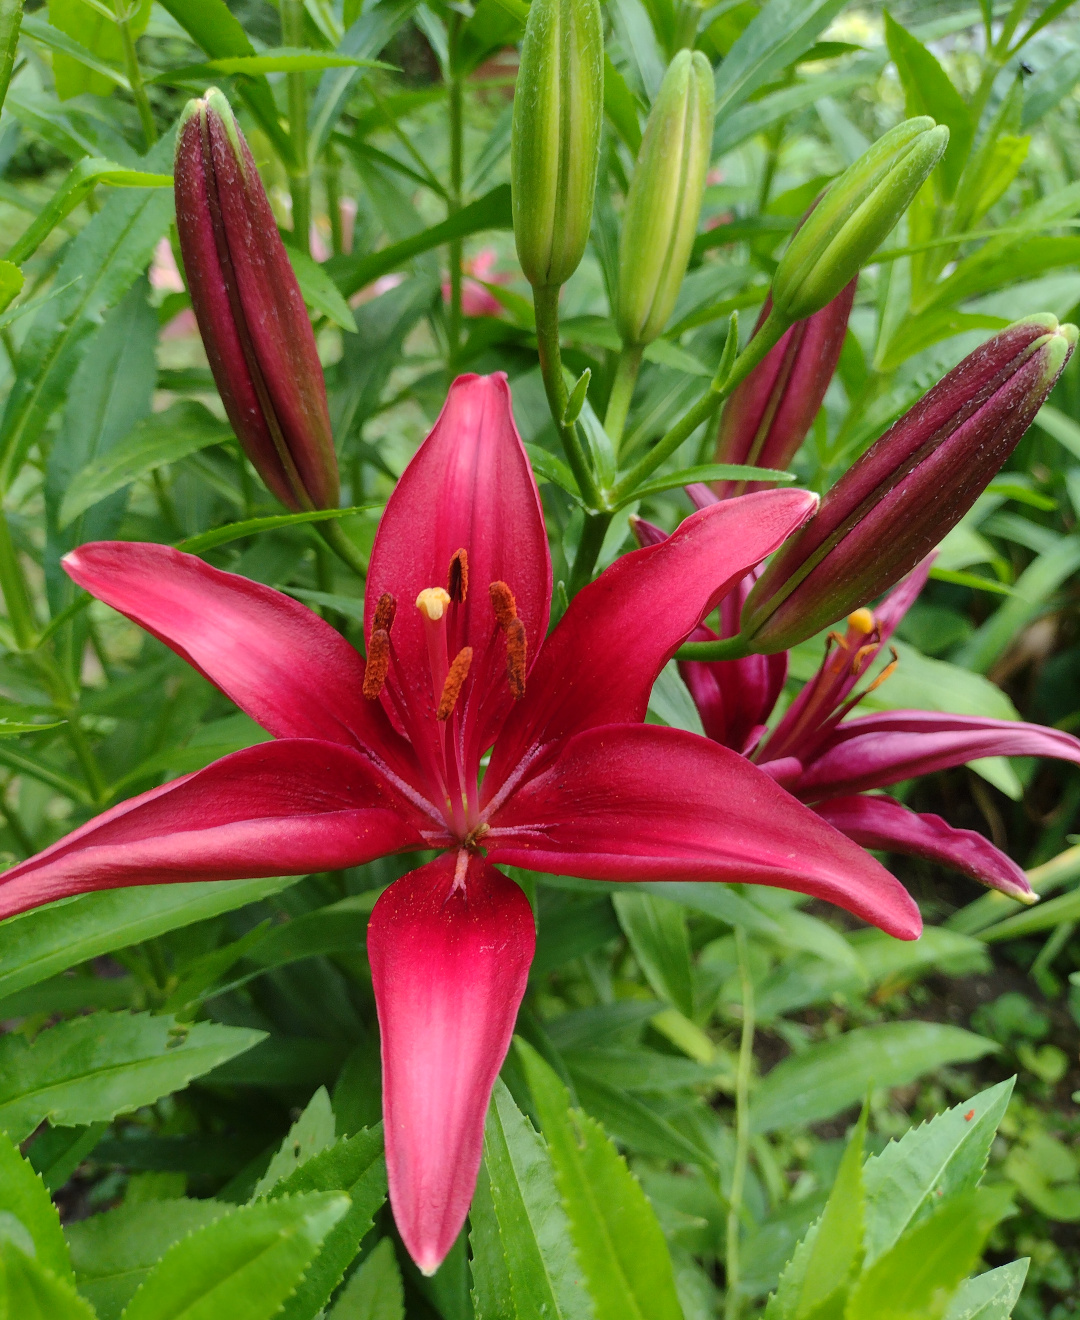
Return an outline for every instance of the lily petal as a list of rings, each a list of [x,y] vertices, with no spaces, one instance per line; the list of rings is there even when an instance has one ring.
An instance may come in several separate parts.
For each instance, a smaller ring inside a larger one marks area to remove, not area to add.
[[[862,847],[924,858],[955,870],[1021,901],[1029,900],[1033,891],[1023,870],[982,835],[970,830],[954,828],[937,815],[913,812],[889,796],[854,795],[829,800],[814,809],[823,818]]]
[[[545,644],[530,675],[527,693],[511,715],[495,747],[483,790],[489,801],[529,755],[536,766],[534,747],[556,742],[590,727],[643,720],[655,677],[687,637],[749,569],[778,547],[816,509],[817,497],[807,491],[764,491],[715,504],[689,516],[668,539],[622,556],[579,594]]]
[[[820,754],[809,764],[793,789],[804,801],[843,795],[885,786],[990,755],[1052,757],[1080,764],[1080,740],[1060,730],[1022,722],[912,710],[898,710],[853,719],[838,726]]]
[[[491,582],[504,581],[513,593],[526,634],[530,661],[547,631],[551,592],[551,564],[543,513],[535,480],[513,420],[509,387],[503,372],[490,376],[463,375],[453,383],[438,421],[402,475],[389,500],[373,545],[366,590],[365,628],[368,636],[381,594],[392,594],[398,607],[392,630],[393,660],[390,680],[400,684],[408,709],[434,712],[439,693],[433,694],[425,628],[415,600],[424,588],[447,587],[450,560],[462,548],[468,556],[468,588],[465,600],[449,617],[452,627],[447,639],[451,659],[465,645],[475,650],[463,699],[483,726],[477,735],[486,747],[513,701],[505,675],[506,651],[498,631],[488,590]],[[424,725],[434,731],[433,719]]]
[[[377,901],[368,928],[368,945],[381,1034],[384,1119],[390,1198],[398,1228],[413,1259],[425,1274],[433,1274],[453,1244],[469,1210],[480,1162],[485,1116],[493,1084],[507,1051],[535,948],[535,925],[529,902],[519,887],[475,855],[462,851],[445,855],[396,881]]]
[[[250,878],[340,869],[361,864],[395,851],[426,846],[418,830],[418,816],[398,799],[366,756],[341,744],[311,740],[280,740],[236,752],[195,773],[161,786],[108,810],[42,852],[0,875],[0,918],[61,898],[90,891],[162,883]]]
[[[830,901],[901,938],[916,939],[922,926],[917,907],[901,884],[881,865],[785,792],[768,776],[732,750],[680,730],[650,724],[590,729],[571,740],[548,770],[519,789],[492,818],[485,840],[491,862],[592,879],[749,882],[784,887]]]
[[[378,707],[362,698],[364,660],[332,627],[299,602],[247,578],[215,569],[196,556],[160,544],[100,542],[81,546],[63,558],[64,567],[73,580],[169,646],[275,737],[317,739],[372,748],[399,766],[407,766],[413,758]]]

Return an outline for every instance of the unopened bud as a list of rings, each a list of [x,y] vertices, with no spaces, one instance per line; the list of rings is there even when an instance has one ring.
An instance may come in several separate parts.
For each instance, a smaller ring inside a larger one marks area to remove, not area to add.
[[[647,345],[661,334],[674,308],[694,242],[708,167],[713,135],[714,74],[704,53],[682,50],[672,60],[652,108],[629,189],[620,239],[617,307],[617,326],[625,344]]]
[[[1059,325],[1051,314],[1015,322],[968,356],[887,431],[828,492],[815,516],[781,548],[755,586],[744,608],[741,633],[751,650],[768,654],[787,649],[872,601],[910,572],[962,518],[1009,456],[1044,402],[1073,350],[1078,334],[1075,325]]]
[[[533,0],[528,13],[515,94],[511,144],[512,207],[517,252],[524,274],[533,286],[558,286],[565,282],[579,265],[590,233],[603,113],[604,42],[599,0]]]
[[[890,130],[834,181],[790,243],[773,278],[772,295],[777,312],[788,321],[802,320],[823,308],[841,292],[899,220],[945,150],[950,133],[926,116],[907,120]]]
[[[176,134],[175,181],[177,226],[191,300],[210,365],[230,423],[260,477],[281,502],[291,509],[338,507],[339,481],[322,370],[309,317],[254,161],[223,93],[212,88],[204,98],[187,103]]]
[[[809,318],[794,324],[726,400],[721,418],[715,458],[716,463],[742,464],[782,470],[788,467],[813,424],[838,363],[856,288],[854,279],[828,305]],[[722,498],[763,488],[763,483],[738,483],[729,481],[717,483],[714,488]],[[757,329],[761,328],[771,309],[771,298],[762,310]]]

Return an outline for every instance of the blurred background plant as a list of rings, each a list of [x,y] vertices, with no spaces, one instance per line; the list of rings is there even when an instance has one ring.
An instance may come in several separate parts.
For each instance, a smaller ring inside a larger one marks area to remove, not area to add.
[[[505,371],[548,514],[559,599],[631,546],[629,513],[671,530],[691,508],[685,483],[715,479],[716,405],[684,436],[671,428],[707,391],[740,313],[746,340],[791,231],[824,186],[905,116],[930,115],[951,132],[942,162],[860,277],[836,373],[790,470],[823,493],[901,412],[990,333],[1034,312],[1075,318],[1080,302],[1080,24],[1070,0],[862,5],[835,0],[609,0],[603,7],[604,113],[590,241],[555,304],[555,342],[576,391],[585,466],[612,496],[601,509],[566,460],[538,360],[537,317],[511,232],[510,143],[525,1],[295,0],[54,1],[36,8],[0,0],[0,374],[0,574],[7,614],[0,622],[0,848],[11,863],[45,846],[96,811],[266,736],[170,651],[76,589],[58,567],[67,549],[105,536],[172,543],[298,597],[360,645],[363,588],[302,514],[286,514],[261,483],[226,423],[189,304],[172,207],[173,132],[184,102],[213,82],[226,90],[255,154],[312,320],[325,371],[350,556],[364,563],[385,499],[460,371]],[[231,1210],[227,1240],[272,1262],[260,1300],[241,1287],[218,1314],[316,1316],[343,1270],[354,1271],[333,1317],[537,1315],[545,1279],[553,1315],[756,1315],[835,1184],[847,1196],[864,1135],[844,1139],[869,1088],[865,1149],[874,1152],[950,1104],[962,1126],[970,1096],[1017,1074],[1016,1093],[979,1099],[996,1124],[986,1183],[1010,1191],[1016,1212],[958,1220],[970,1248],[949,1287],[977,1266],[1032,1259],[1016,1316],[1052,1320],[1080,1314],[1080,771],[1060,762],[994,758],[893,788],[900,801],[986,835],[1022,864],[1045,900],[1031,911],[926,862],[892,858],[928,922],[922,941],[906,946],[788,893],[710,885],[620,887],[517,876],[536,901],[540,944],[518,1034],[496,1102],[472,1232],[430,1281],[401,1252],[379,1187],[377,1138],[352,1135],[379,1122],[378,1040],[363,932],[376,896],[416,858],[394,859],[342,874],[97,894],[0,925],[0,1122],[41,1174],[67,1224],[70,1265],[14,1155],[4,1163],[0,1248],[14,1298],[28,1233],[44,1273],[62,1280],[40,1314],[86,1316],[69,1277],[103,1317],[117,1315],[169,1244]],[[943,543],[928,585],[894,639],[900,663],[859,712],[908,707],[1040,722],[1080,733],[1080,363],[1074,359],[1003,471]],[[647,331],[617,315],[621,220],[649,111],[673,58],[692,47],[715,73],[715,119],[698,222],[671,313]],[[648,1196],[640,1205],[600,1134],[585,1126],[612,1207],[626,1199],[626,1261],[581,1238],[592,1204],[558,1151],[568,1101],[600,1121]],[[632,1256],[655,1252],[650,1204],[664,1232],[678,1299],[633,1276]],[[655,686],[652,719],[701,731],[673,665]],[[949,1315],[1008,1316],[1022,1275],[1012,1271],[993,1299],[956,1301]],[[868,1265],[848,1315],[937,1314],[928,1300],[889,1312],[870,1290]],[[818,670],[824,638],[794,648],[786,699]],[[565,1278],[566,1240],[582,1255],[590,1301]],[[197,1276],[210,1238],[194,1236],[174,1268]],[[169,1315],[167,1277],[129,1315]],[[543,1129],[552,1153],[536,1155],[513,1101]],[[509,1186],[534,1171],[512,1238]],[[499,1276],[499,1242],[528,1278]],[[812,1313],[781,1293],[768,1316]]]

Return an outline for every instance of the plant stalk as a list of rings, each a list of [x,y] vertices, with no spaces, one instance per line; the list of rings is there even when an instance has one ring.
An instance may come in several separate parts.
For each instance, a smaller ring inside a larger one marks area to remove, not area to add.
[[[158,135],[151,108],[139,64],[135,40],[130,27],[130,11],[124,0],[114,0],[114,9],[123,44],[126,71],[143,132],[146,151],[157,141]]]
[[[533,289],[539,361],[550,411],[566,456],[583,498],[593,512],[600,508],[600,494],[574,424],[565,424],[563,420],[568,399],[568,394],[563,376],[558,321],[559,286],[542,286]]]
[[[604,427],[617,451],[622,438],[643,354],[643,345],[624,345],[620,353],[604,420]]]
[[[307,133],[308,99],[306,76],[304,72],[296,71],[286,75],[287,81],[291,159],[288,170],[292,208],[293,241],[296,247],[306,254],[310,254],[311,198],[311,178]],[[285,45],[297,48],[304,47],[304,0],[282,0],[281,7],[282,38]]]
[[[337,519],[331,519],[313,525],[325,542],[337,555],[341,561],[363,581],[366,579],[367,567],[358,549],[340,526]]]
[[[0,513],[0,584],[13,634],[20,650],[30,651],[36,644],[37,629],[29,594],[24,576],[11,535],[6,514]]]
[[[752,1069],[755,1026],[755,1010],[753,984],[749,963],[748,939],[744,927],[736,926],[735,933],[742,1002],[742,1023],[739,1055],[736,1076],[736,1145],[726,1229],[725,1280],[725,1303],[724,1320],[738,1320],[742,1309],[742,1298],[739,1292],[740,1270],[740,1237],[741,1215],[750,1144],[749,1088]]]
[[[448,219],[461,209],[463,180],[463,84],[458,68],[458,48],[463,17],[455,10],[451,10],[448,23],[448,57],[450,77],[448,88],[449,131],[450,137],[450,168],[448,210]],[[460,344],[462,321],[462,280],[463,240],[458,237],[449,241],[450,302],[448,334],[450,363],[454,363]]]

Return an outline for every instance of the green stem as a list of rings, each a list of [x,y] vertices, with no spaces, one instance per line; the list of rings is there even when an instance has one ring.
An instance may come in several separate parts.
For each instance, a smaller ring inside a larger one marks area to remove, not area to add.
[[[73,778],[34,761],[14,749],[0,744],[0,763],[5,764],[21,774],[29,775],[73,800],[87,806],[96,805],[84,786]]]
[[[617,505],[632,495],[633,491],[679,448],[701,424],[709,420],[721,403],[767,354],[791,324],[773,312],[736,360],[727,379],[722,382],[713,382],[700,400],[623,477],[610,494],[611,502]]]
[[[332,146],[327,149],[325,156],[325,185],[331,232],[331,243],[332,251],[335,256],[343,255],[344,247],[344,237],[341,210],[340,181],[340,162],[337,151]]]
[[[726,1228],[725,1283],[725,1303],[724,1320],[737,1320],[742,1310],[742,1298],[739,1292],[740,1270],[740,1223],[750,1144],[749,1088],[752,1070],[755,1023],[754,991],[749,962],[747,935],[744,928],[736,925],[735,933],[742,1002],[742,1023],[735,1092],[736,1110],[736,1144]]]
[[[595,479],[588,463],[574,424],[565,424],[563,420],[568,399],[568,395],[563,375],[559,337],[558,314],[559,286],[540,286],[534,287],[533,294],[539,360],[550,411],[560,438],[568,462],[583,497],[594,511],[598,509],[600,498]]]
[[[117,21],[123,44],[126,70],[132,93],[142,127],[146,151],[157,141],[158,135],[147,93],[142,77],[134,38],[130,26],[130,11],[125,0],[113,0]]]
[[[586,514],[582,535],[574,561],[567,593],[572,597],[589,582],[613,516],[610,512]]]
[[[624,345],[620,353],[612,386],[604,422],[605,429],[617,451],[621,441],[642,359],[643,345]]]
[[[0,107],[5,100],[12,73],[18,44],[23,8],[22,0],[0,0]]]
[[[363,582],[366,578],[367,566],[360,552],[341,527],[337,519],[312,524],[326,543],[338,556],[346,566],[354,572]]]
[[[448,90],[450,165],[448,208],[448,219],[461,209],[463,178],[463,85],[458,69],[458,46],[462,21],[461,14],[454,10],[450,14],[448,26],[448,53],[450,76]],[[462,277],[463,241],[459,236],[449,242],[450,307],[449,314],[449,357],[452,364],[456,357],[460,344],[462,320]]]
[[[290,139],[292,158],[289,169],[289,178],[292,209],[293,243],[304,253],[310,254],[311,192],[311,180],[307,133],[308,99],[306,74],[301,71],[287,74]],[[294,48],[304,47],[304,12],[303,0],[281,0],[281,20],[283,43]]]
[[[710,662],[715,661],[741,659],[752,653],[746,640],[740,635],[732,638],[726,638],[715,641],[685,643],[677,653],[677,658],[684,661],[691,660]]]
[[[85,779],[96,804],[103,802],[109,795],[108,787],[98,765],[97,760],[82,728],[77,714],[73,710],[64,728],[66,735],[78,760]]]
[[[7,826],[24,857],[32,856],[37,850],[34,844],[21,820],[17,811],[9,806],[6,800],[6,793],[10,783],[10,779],[0,791],[0,815]]]
[[[27,651],[33,648],[36,643],[37,628],[25,579],[11,535],[6,515],[0,512],[0,584],[13,634],[20,650]]]

